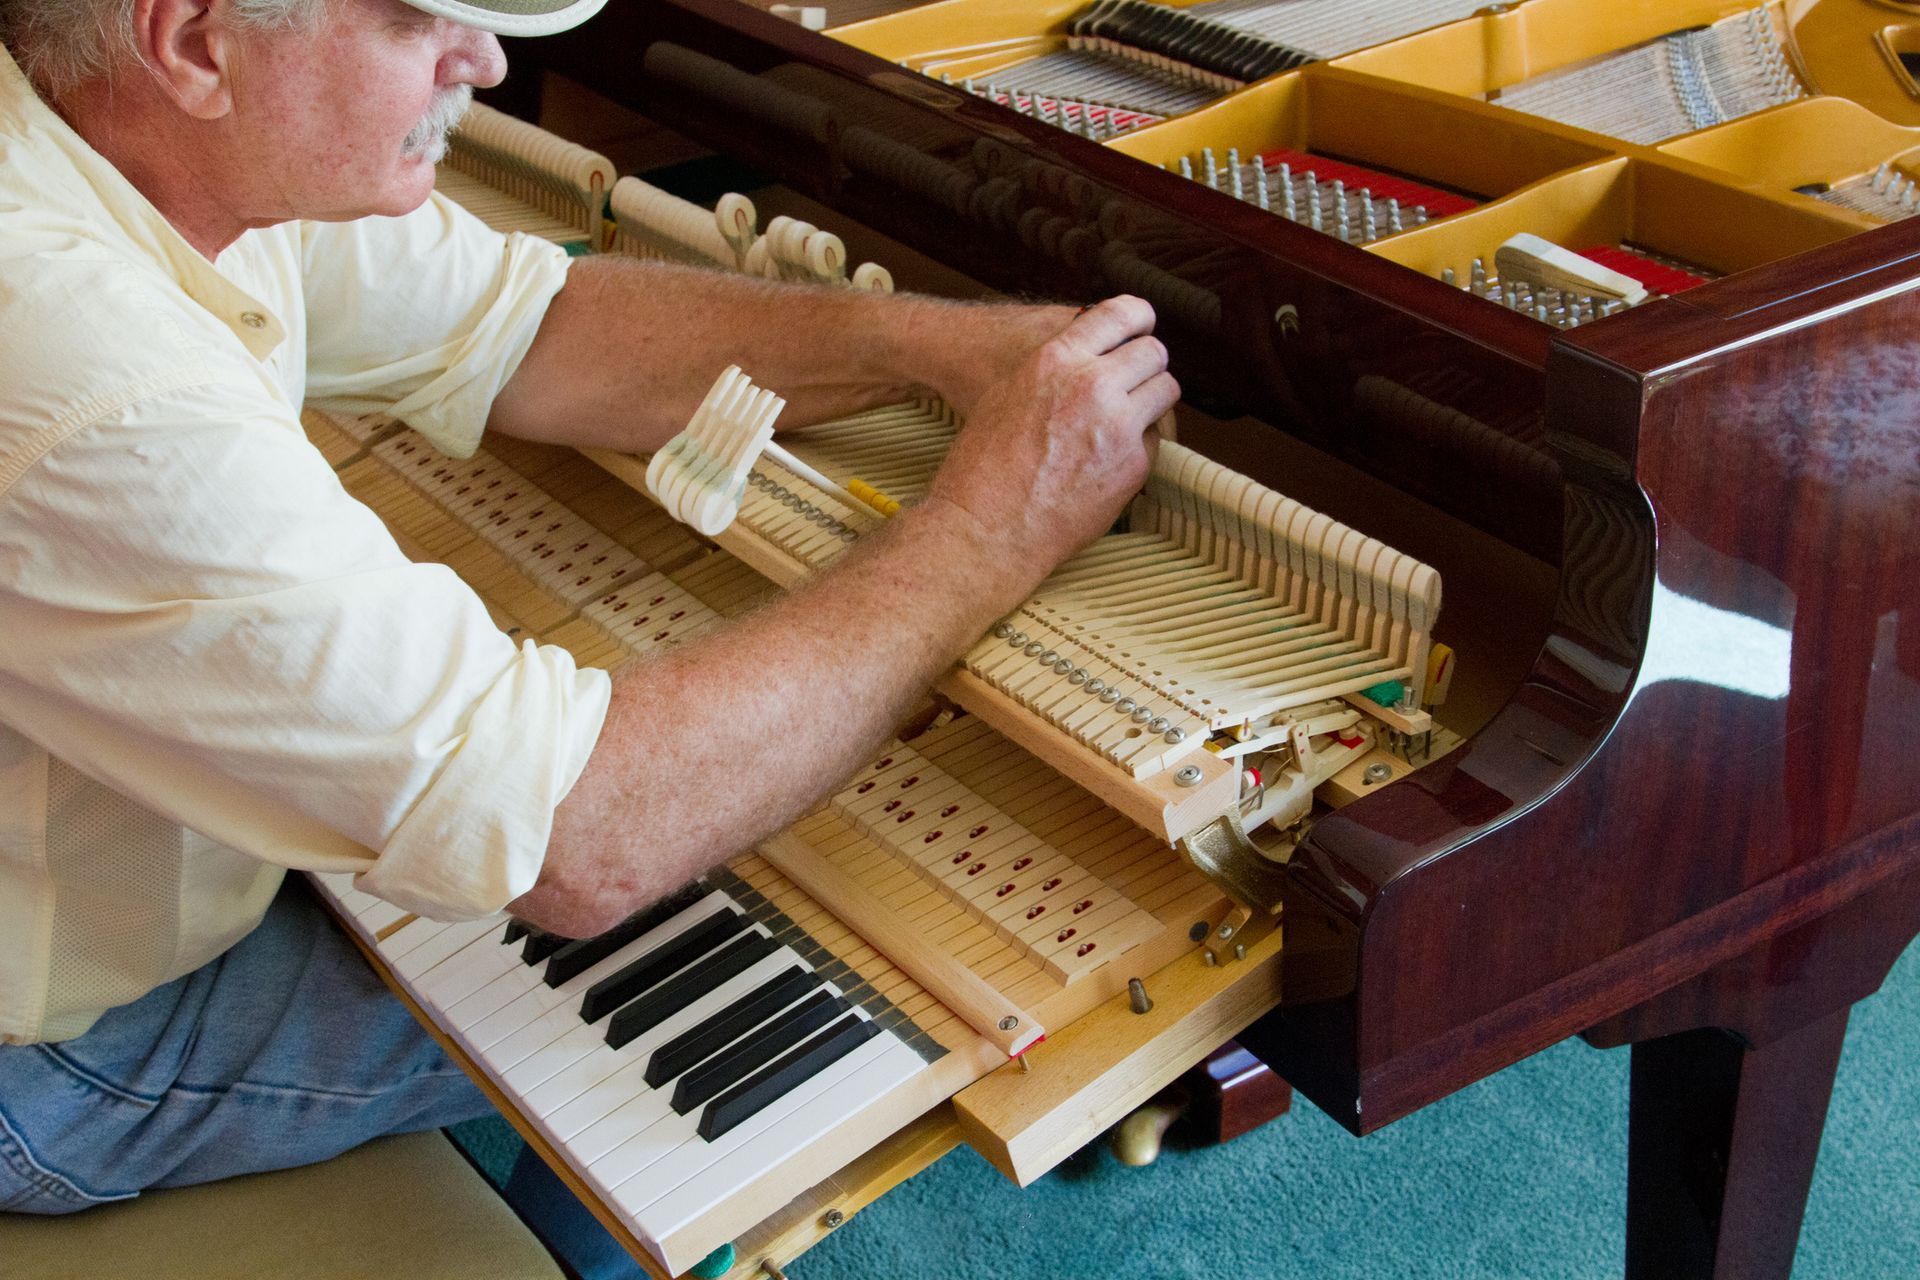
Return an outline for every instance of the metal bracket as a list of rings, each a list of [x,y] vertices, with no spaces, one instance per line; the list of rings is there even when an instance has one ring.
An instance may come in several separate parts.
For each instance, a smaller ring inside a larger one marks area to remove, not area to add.
[[[1183,856],[1232,898],[1235,904],[1224,920],[1209,933],[1206,948],[1207,964],[1217,964],[1240,958],[1245,952],[1248,927],[1258,913],[1263,923],[1279,908],[1285,872],[1254,845],[1235,810],[1230,811],[1178,841],[1178,847]]]

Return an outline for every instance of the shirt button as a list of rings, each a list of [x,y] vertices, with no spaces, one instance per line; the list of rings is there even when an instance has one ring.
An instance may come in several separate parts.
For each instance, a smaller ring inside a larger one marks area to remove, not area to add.
[[[266,318],[258,312],[249,311],[241,314],[240,318],[242,323],[248,327],[256,330],[263,329],[266,325]]]

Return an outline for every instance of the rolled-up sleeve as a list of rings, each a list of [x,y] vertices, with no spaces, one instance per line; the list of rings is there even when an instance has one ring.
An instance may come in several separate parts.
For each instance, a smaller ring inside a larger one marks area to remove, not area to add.
[[[570,259],[556,245],[522,234],[501,235],[438,194],[406,217],[302,225],[302,246],[307,332],[307,397],[310,404],[349,413],[386,412],[402,419],[452,456],[467,457],[477,448],[492,403],[530,347],[550,302],[564,284]]]
[[[494,913],[535,884],[554,813],[593,750],[611,690],[604,672],[578,669],[565,651],[503,636],[475,594],[444,566],[408,562],[378,519],[347,493],[277,400],[228,381],[182,387],[125,406],[67,434],[0,495],[0,719],[90,776],[217,842],[286,867],[359,872],[367,889],[401,906],[443,920]]]

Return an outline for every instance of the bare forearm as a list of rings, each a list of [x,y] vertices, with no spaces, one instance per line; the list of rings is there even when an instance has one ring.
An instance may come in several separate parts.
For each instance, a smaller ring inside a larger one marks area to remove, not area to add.
[[[608,719],[588,768],[556,814],[546,870],[536,888],[514,905],[517,913],[571,935],[594,933],[791,822],[819,799],[825,787],[850,774],[903,719],[926,687],[1026,589],[1025,582],[971,542],[971,520],[935,505],[904,516],[832,573],[698,644],[618,671]]]
[[[944,392],[966,384],[983,355],[967,337],[978,326],[957,322],[986,308],[920,297],[784,284],[726,273],[606,256],[576,262],[519,369],[496,400],[489,427],[525,438],[651,452],[684,427],[716,376],[731,363],[790,402],[782,424],[804,423],[907,397],[929,387]],[[1001,308],[1021,315],[1043,309]]]

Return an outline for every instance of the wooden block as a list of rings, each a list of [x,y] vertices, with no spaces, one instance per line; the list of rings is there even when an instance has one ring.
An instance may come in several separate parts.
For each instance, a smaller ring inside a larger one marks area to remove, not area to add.
[[[1005,1066],[956,1095],[953,1106],[966,1141],[1019,1185],[1026,1186],[1103,1132],[1278,1002],[1281,992],[1282,930],[1277,926],[1253,944],[1244,960],[1218,967],[1206,966],[1195,952],[1144,978],[1154,1008],[1135,1015],[1124,992],[1059,1031],[1032,1053],[1032,1071]]]

